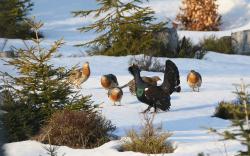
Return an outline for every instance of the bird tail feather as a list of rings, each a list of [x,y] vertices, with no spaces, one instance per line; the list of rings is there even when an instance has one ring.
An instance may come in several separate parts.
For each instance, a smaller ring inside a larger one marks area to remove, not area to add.
[[[175,63],[170,60],[167,60],[166,63],[165,67],[164,80],[162,85],[163,89],[168,91],[171,95],[174,91],[176,92],[180,92],[181,90],[180,84],[180,80],[179,71]]]
[[[122,86],[120,86],[121,89],[125,88],[129,86],[129,83],[126,84]]]

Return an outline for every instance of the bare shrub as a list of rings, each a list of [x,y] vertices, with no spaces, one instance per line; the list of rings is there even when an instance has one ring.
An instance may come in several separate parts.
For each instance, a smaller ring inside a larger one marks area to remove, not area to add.
[[[122,146],[122,150],[125,151],[131,151],[144,153],[149,154],[169,153],[171,153],[176,149],[172,146],[171,142],[167,141],[167,140],[172,134],[168,132],[161,132],[162,128],[161,127],[155,128],[153,125],[154,115],[150,117],[150,116],[146,114],[145,113],[143,121],[144,119],[143,127],[140,133],[139,133],[134,130],[130,130],[127,135],[130,139],[131,140],[125,140],[123,145]]]
[[[142,57],[141,55],[137,57],[136,56],[132,57],[129,62],[130,66],[131,64],[135,64],[142,70],[154,72],[164,72],[165,68],[165,65],[160,62],[159,59],[156,58],[152,56],[143,55]]]
[[[202,53],[200,53],[201,56],[196,57],[197,52],[200,51],[202,52],[202,50],[201,46],[197,45],[194,44],[190,38],[186,38],[185,35],[183,38],[179,40],[179,46],[178,53],[176,57],[181,58],[195,58],[193,57],[199,58],[203,57]]]
[[[97,147],[111,140],[109,139],[110,133],[111,133],[115,130],[115,126],[111,125],[111,121],[107,120],[100,115],[96,112],[78,111],[63,110],[65,111],[60,111],[53,114],[51,118],[47,123],[47,125],[43,127],[41,132],[35,139],[44,143],[50,143],[56,145],[64,146],[68,146],[74,148],[92,148]]]

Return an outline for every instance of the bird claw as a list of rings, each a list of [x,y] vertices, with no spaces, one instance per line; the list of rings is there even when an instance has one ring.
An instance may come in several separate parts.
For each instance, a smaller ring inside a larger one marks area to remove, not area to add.
[[[120,104],[116,105],[116,104],[112,106],[124,106]]]
[[[152,114],[157,114],[159,112],[156,108],[153,112],[149,112]]]
[[[144,114],[150,111],[147,109],[141,112],[140,113]]]

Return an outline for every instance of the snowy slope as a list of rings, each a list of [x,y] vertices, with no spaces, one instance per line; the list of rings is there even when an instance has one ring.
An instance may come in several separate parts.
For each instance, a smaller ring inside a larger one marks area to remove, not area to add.
[[[162,124],[164,130],[168,130],[174,134],[171,139],[178,148],[173,154],[168,154],[171,156],[194,156],[203,151],[212,155],[210,156],[225,156],[225,145],[229,156],[233,155],[240,147],[238,142],[217,142],[218,136],[207,134],[207,130],[203,127],[211,127],[221,129],[225,129],[230,123],[227,121],[211,117],[218,102],[224,100],[232,100],[236,98],[233,93],[234,89],[231,83],[238,83],[242,77],[246,83],[250,83],[250,73],[249,66],[250,56],[227,55],[209,52],[203,60],[189,59],[172,59],[180,69],[182,93],[173,93],[172,98],[172,105],[169,112],[162,112],[158,114],[155,119],[155,125]],[[115,134],[121,137],[125,136],[127,130],[131,128],[138,129],[140,128],[142,116],[139,112],[145,109],[147,106],[139,102],[135,97],[130,95],[128,88],[124,89],[124,96],[122,102],[122,106],[112,106],[111,102],[107,99],[106,91],[102,89],[99,83],[101,75],[111,73],[117,75],[120,84],[124,84],[133,77],[127,71],[129,56],[125,57],[113,57],[95,56],[93,57],[69,58],[54,58],[52,62],[59,66],[64,66],[68,67],[72,66],[76,63],[81,63],[85,61],[89,61],[91,66],[92,74],[89,80],[83,85],[82,93],[85,95],[93,94],[93,100],[97,103],[102,103],[103,108],[100,110],[104,116],[112,121],[117,127]],[[60,153],[66,153],[66,156],[94,155],[95,156],[138,156],[143,154],[128,152],[121,153],[116,150],[122,142],[119,141],[112,141],[96,149],[86,150],[76,149],[72,149],[65,147],[60,147]],[[20,142],[8,144],[4,147],[7,151],[7,156],[22,156],[45,155],[43,145],[39,143],[31,141]],[[191,91],[186,82],[186,75],[190,69],[194,69],[200,72],[203,77],[203,84],[199,93]],[[159,73],[143,72],[142,75],[158,75],[163,79],[163,73]],[[10,69],[0,65],[0,70],[10,71]],[[165,61],[166,57],[161,60]]]
[[[38,13],[38,18],[45,20],[45,35],[48,34],[50,39],[51,38],[55,39],[55,37],[60,38],[58,37],[64,36],[66,40],[73,41],[77,42],[90,39],[95,36],[91,33],[84,35],[74,30],[85,24],[91,23],[95,20],[91,17],[85,19],[77,18],[73,18],[70,12],[75,10],[95,8],[97,3],[94,3],[94,0],[74,0],[72,3],[66,0],[61,0],[59,4],[55,1],[43,0],[36,0],[35,4],[37,3],[34,13]],[[224,36],[229,35],[233,32],[250,28],[250,0],[218,0],[219,8],[219,12],[222,16],[222,21],[221,32],[197,32],[191,33],[188,31],[179,31],[179,34],[181,37],[185,35],[191,38],[196,43],[206,36],[214,35],[219,36]],[[174,20],[179,11],[181,4],[181,0],[153,0],[149,2],[142,5],[149,6],[156,12],[156,17],[160,20],[164,20],[169,19]],[[49,2],[51,7],[55,8],[59,5],[60,7],[52,11],[48,14],[44,16],[39,16],[39,12],[46,12],[44,6]],[[123,0],[128,1],[130,0]],[[53,17],[53,19],[50,18]]]
[[[76,29],[84,25],[95,21],[92,17],[84,18],[74,18],[70,12],[83,9],[92,9],[97,7],[95,0],[74,0],[70,1],[66,0],[62,0],[58,1],[54,0],[33,0],[34,4],[34,8],[30,16],[36,16],[38,20],[42,20],[44,22],[44,26],[42,30],[46,38],[45,37],[44,45],[46,45],[57,39],[64,38],[66,45],[61,49],[61,53],[66,56],[74,54],[78,54],[79,55],[87,49],[84,48],[74,47],[74,45],[93,39],[95,36],[92,32],[83,34],[77,31]],[[225,36],[229,35],[233,32],[241,30],[245,30],[250,28],[250,0],[218,0],[219,8],[219,12],[222,16],[222,23],[223,23],[221,27],[222,31],[216,32],[201,32],[179,31],[180,37],[186,36],[191,38],[195,43],[197,43],[206,36],[214,35],[217,36]],[[160,20],[164,20],[169,19],[174,20],[178,12],[181,5],[181,0],[152,0],[144,4],[143,5],[152,7],[156,12],[156,17]],[[12,45],[19,47],[25,46],[18,40],[10,40],[7,45],[6,50]],[[0,45],[2,41],[0,38]]]

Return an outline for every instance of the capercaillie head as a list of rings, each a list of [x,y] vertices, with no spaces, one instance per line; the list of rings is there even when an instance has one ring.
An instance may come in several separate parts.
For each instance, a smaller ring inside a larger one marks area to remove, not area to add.
[[[128,72],[129,70],[130,74],[135,75],[136,73],[140,73],[141,71],[139,67],[137,65],[133,64],[130,66],[129,65]]]

